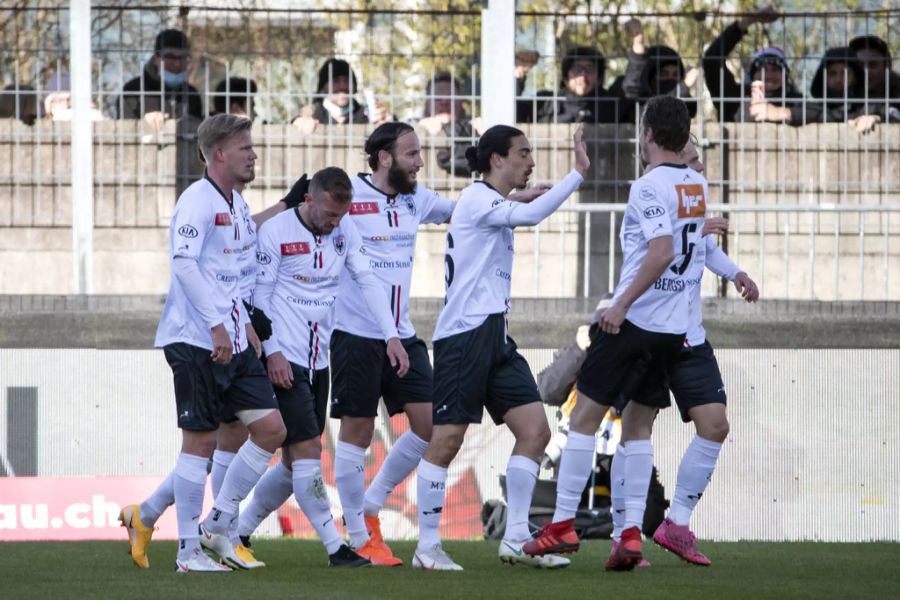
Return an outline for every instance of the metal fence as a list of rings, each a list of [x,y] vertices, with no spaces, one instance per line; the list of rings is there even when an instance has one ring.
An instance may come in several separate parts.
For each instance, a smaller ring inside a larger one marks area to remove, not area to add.
[[[362,10],[352,3],[260,2],[245,0],[209,6],[96,4],[91,8],[91,73],[94,228],[165,228],[178,192],[202,173],[194,134],[202,117],[217,109],[246,110],[255,117],[259,175],[248,195],[259,208],[277,200],[298,174],[330,164],[364,170],[361,147],[372,125],[311,124],[308,116],[335,91],[335,64],[321,76],[320,68],[331,56],[346,60],[356,76],[349,78],[350,122],[384,116],[416,122],[427,160],[419,181],[452,197],[471,180],[461,154],[481,130],[481,80],[495,75],[482,72],[481,11],[456,2]],[[831,100],[844,107],[841,122],[801,126],[780,123],[739,123],[752,120],[748,68],[759,48],[779,46],[789,71],[780,80],[784,90],[790,80],[803,96],[796,101],[800,123],[808,122],[811,85],[824,52],[861,35],[877,35],[890,46],[898,41],[900,10],[862,4],[863,9],[765,14],[633,12],[616,3],[592,1],[576,12],[521,9],[515,14],[517,115],[537,151],[538,179],[557,179],[570,168],[571,121],[599,122],[588,129],[593,167],[576,203],[625,203],[630,182],[641,174],[635,145],[640,103],[649,86],[660,89],[659,71],[667,65],[662,45],[681,54],[674,93],[695,101],[694,129],[701,143],[714,202],[729,205],[737,228],[727,243],[772,240],[771,222],[781,237],[788,222],[793,249],[800,230],[811,226],[816,241],[832,234],[831,206],[884,206],[884,212],[860,212],[856,225],[842,212],[837,249],[843,261],[857,255],[848,238],[861,238],[858,256],[874,257],[871,238],[883,235],[889,264],[897,251],[892,208],[900,203],[900,126],[883,122],[897,120],[900,90],[889,61],[880,63],[886,91],[871,94],[871,70],[859,71],[866,88],[858,99],[845,78],[841,95]],[[69,60],[70,40],[69,3],[38,1],[0,8],[0,78],[5,89],[0,92],[0,226],[27,230],[73,226]],[[189,37],[188,80],[197,93],[161,124],[143,116],[155,101],[166,107],[167,92],[160,79],[135,79],[136,119],[117,119],[127,110],[122,88],[165,54],[154,52],[155,36],[165,28],[178,28]],[[589,46],[603,56],[602,97],[595,91],[577,97],[560,66],[576,64],[568,73],[585,77],[584,66],[565,58],[578,46]],[[599,268],[593,276],[568,277],[562,293],[595,293],[605,288],[613,271]],[[627,74],[640,62],[639,47],[658,59],[641,70],[643,90],[628,86]],[[716,37],[735,28],[741,20],[740,39],[732,50],[709,53]],[[876,114],[881,121],[865,134],[846,122],[859,110]],[[595,240],[601,218],[578,219],[575,240]],[[794,213],[763,210],[768,205],[796,205]],[[738,85],[729,97],[722,82],[731,73]],[[807,205],[825,207],[816,218],[802,217]],[[610,257],[576,264],[582,273]],[[532,247],[545,254],[537,229]],[[775,95],[767,103],[786,106],[786,98]],[[791,297],[808,295],[795,290],[792,283],[784,292]],[[885,299],[899,297],[885,284]],[[253,80],[253,89],[235,79]],[[589,244],[579,241],[579,256]],[[708,71],[716,63],[717,79]]]

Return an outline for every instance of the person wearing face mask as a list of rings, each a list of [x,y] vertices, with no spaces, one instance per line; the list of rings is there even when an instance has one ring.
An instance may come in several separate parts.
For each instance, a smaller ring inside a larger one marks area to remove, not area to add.
[[[667,46],[662,45],[646,46],[643,28],[639,20],[631,19],[623,25],[626,35],[631,37],[632,43],[624,76],[618,78],[610,89],[611,93],[620,97],[618,119],[621,123],[634,123],[638,106],[643,105],[650,97],[662,95],[673,96],[685,102],[691,118],[696,116],[697,102],[692,98],[690,89],[696,82],[697,72],[695,68],[687,69],[677,51]]]
[[[753,81],[763,81],[763,91],[766,100],[776,106],[789,107],[803,95],[794,87],[784,52],[776,47],[763,48],[754,53],[750,63],[746,67],[743,79],[740,83],[726,66],[726,60],[754,23],[763,24],[773,22],[779,16],[773,7],[767,6],[760,9],[754,14],[746,16],[730,25],[710,44],[703,57],[704,77],[720,119],[725,122],[742,122],[755,120],[750,113],[751,85]]]
[[[119,118],[130,119],[143,119],[158,131],[167,119],[180,119],[186,116],[192,116],[199,120],[204,118],[200,93],[188,82],[190,55],[190,45],[187,37],[183,32],[173,29],[166,29],[157,35],[154,47],[154,54],[144,67],[143,73],[127,82],[123,87],[122,93],[116,107]]]

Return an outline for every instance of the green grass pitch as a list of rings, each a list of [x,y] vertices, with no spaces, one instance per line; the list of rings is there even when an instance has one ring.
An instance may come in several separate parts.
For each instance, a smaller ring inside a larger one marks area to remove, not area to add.
[[[900,544],[880,543],[854,544],[806,543],[705,543],[700,547],[712,558],[713,566],[705,568],[690,565],[646,542],[645,553],[653,566],[628,573],[605,573],[602,566],[609,550],[609,541],[587,541],[567,569],[542,571],[519,565],[512,567],[500,563],[497,557],[498,542],[447,542],[444,547],[466,570],[460,573],[422,572],[408,567],[414,546],[412,542],[392,542],[395,553],[407,562],[403,567],[337,570],[326,567],[327,558],[320,544],[308,540],[260,540],[253,544],[257,557],[269,563],[267,569],[221,574],[174,574],[175,542],[154,542],[150,549],[151,569],[142,571],[132,566],[126,542],[49,542],[0,544],[0,594],[9,600],[78,598],[186,600],[196,598],[237,599],[316,598],[384,599],[417,598],[440,600],[448,598],[533,599],[608,598],[612,599],[739,598],[900,598]]]

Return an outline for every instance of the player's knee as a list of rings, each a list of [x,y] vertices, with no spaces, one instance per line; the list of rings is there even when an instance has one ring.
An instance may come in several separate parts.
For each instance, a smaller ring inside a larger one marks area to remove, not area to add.
[[[535,431],[534,440],[535,449],[542,453],[549,443],[551,439],[551,432],[548,425],[545,423]]]
[[[285,440],[287,432],[282,418],[278,411],[274,411],[265,417],[257,420],[248,426],[254,443],[268,452],[273,452],[282,445]]]
[[[723,415],[722,417],[703,424],[702,431],[699,423],[698,426],[698,434],[703,438],[720,443],[724,442],[730,431],[730,426],[727,418]]]
[[[362,448],[368,448],[371,444],[374,433],[374,418],[343,417],[341,421],[339,439],[343,442]]]

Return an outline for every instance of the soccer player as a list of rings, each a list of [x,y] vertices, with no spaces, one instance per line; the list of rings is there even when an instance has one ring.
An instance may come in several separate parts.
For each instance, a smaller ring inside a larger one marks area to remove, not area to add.
[[[688,525],[693,511],[703,494],[711,478],[723,443],[729,431],[726,409],[725,388],[715,356],[702,324],[700,288],[704,267],[734,283],[747,302],[757,302],[759,294],[756,283],[720,249],[710,233],[724,230],[727,225],[723,219],[707,219],[703,237],[686,272],[689,296],[689,329],[683,350],[667,361],[668,388],[662,378],[653,378],[649,390],[643,386],[624,410],[622,444],[637,442],[645,446],[649,444],[654,420],[659,409],[669,405],[669,388],[673,394],[684,422],[694,421],[696,435],[685,452],[678,470],[675,492],[668,516],[654,533],[653,539],[659,545],[693,564],[708,566],[711,561],[696,548],[695,538]],[[618,549],[624,526],[624,512],[642,502],[646,502],[647,489],[629,484],[621,468],[627,460],[625,446],[619,444],[617,448],[611,471],[611,489],[614,521],[613,548],[606,566],[609,571],[628,568],[627,559]],[[694,143],[689,141],[683,152],[683,163],[698,173],[703,173],[704,166]],[[649,482],[648,462],[642,463],[643,471],[630,475]],[[643,522],[643,510],[634,515],[635,523]]]
[[[573,170],[550,190],[528,203],[509,201],[511,190],[525,187],[534,166],[530,144],[521,130],[500,125],[489,128],[466,154],[473,171],[478,171],[484,178],[463,189],[447,235],[445,304],[434,331],[434,367],[433,436],[417,472],[417,492],[420,538],[412,561],[415,568],[443,570],[463,570],[443,551],[438,531],[445,500],[445,487],[449,465],[460,450],[469,424],[481,422],[485,407],[496,424],[506,423],[516,440],[507,468],[508,519],[499,554],[502,561],[548,568],[565,567],[569,559],[555,556],[532,558],[522,553],[522,544],[529,538],[528,513],[543,451],[550,438],[549,427],[530,368],[507,333],[507,313],[509,309],[514,248],[514,227],[536,225],[550,215],[579,187],[590,164],[579,125],[574,135],[575,163]]]
[[[273,486],[290,479],[295,498],[324,543],[332,566],[349,567],[368,565],[371,561],[353,552],[341,539],[336,528],[321,473],[321,435],[324,430],[329,386],[329,350],[334,324],[335,299],[345,292],[340,279],[352,277],[374,321],[384,347],[385,361],[402,378],[409,368],[409,361],[398,333],[394,316],[378,280],[369,267],[370,257],[363,252],[360,235],[352,219],[343,218],[350,209],[353,190],[349,177],[340,168],[328,167],[313,175],[305,202],[298,208],[273,217],[259,232],[259,273],[255,295],[257,303],[272,320],[272,335],[263,343],[269,376],[274,385],[287,430],[282,463],[270,470],[261,486]],[[257,516],[255,508],[243,512],[253,518]]]
[[[537,556],[557,552],[575,552],[580,544],[573,527],[574,518],[583,489],[590,473],[595,445],[594,435],[609,407],[620,402],[630,373],[640,361],[673,354],[682,348],[688,327],[688,298],[685,275],[702,232],[707,184],[702,176],[684,165],[680,154],[689,139],[690,117],[685,103],[671,96],[656,96],[647,101],[641,121],[640,152],[650,170],[632,184],[620,234],[623,256],[622,272],[611,303],[598,319],[601,331],[591,344],[577,381],[579,398],[570,417],[570,433],[563,453],[557,484],[557,502],[553,522],[541,529],[534,540],[524,545],[524,552]],[[633,568],[642,558],[639,526],[630,528],[639,507],[628,505],[626,512],[626,527],[618,550],[627,550],[627,565]],[[630,478],[631,462],[652,466],[652,453],[640,442],[625,444],[626,458],[623,462],[626,485],[643,485],[645,496],[650,480]]]
[[[336,322],[332,348],[334,375],[330,417],[340,419],[340,431],[335,450],[335,478],[350,542],[357,552],[379,566],[402,565],[381,537],[379,514],[389,494],[414,470],[426,449],[432,432],[432,369],[425,343],[417,337],[409,316],[409,295],[417,232],[421,223],[447,223],[456,203],[417,183],[417,175],[423,164],[420,143],[412,125],[392,121],[375,128],[364,146],[372,173],[353,177],[354,197],[349,216],[361,234],[363,250],[391,307],[393,319],[409,357],[410,369],[401,379],[388,362],[376,317],[364,302],[356,281],[343,277],[336,305]],[[365,490],[364,459],[372,440],[380,397],[390,417],[403,411],[411,427],[396,440],[369,489]]]
[[[176,506],[179,536],[176,571],[231,571],[229,567],[213,561],[201,550],[201,534],[224,560],[235,559],[234,551],[225,533],[240,501],[247,495],[284,439],[285,429],[272,388],[256,353],[248,341],[255,336],[240,296],[240,257],[247,245],[246,224],[237,211],[242,200],[235,186],[253,180],[256,155],[253,150],[249,119],[230,115],[218,115],[205,120],[198,130],[200,147],[208,167],[207,175],[184,191],[175,208],[170,233],[172,281],[154,344],[162,348],[173,371],[178,421],[183,436],[182,451],[172,473],[142,505],[126,507],[120,517],[130,536],[132,558],[139,567],[150,566],[145,553],[155,521],[168,504],[170,492]],[[206,528],[198,527],[207,474],[207,464],[215,445],[220,416],[226,406],[249,428],[250,438],[243,444],[228,469]]]

